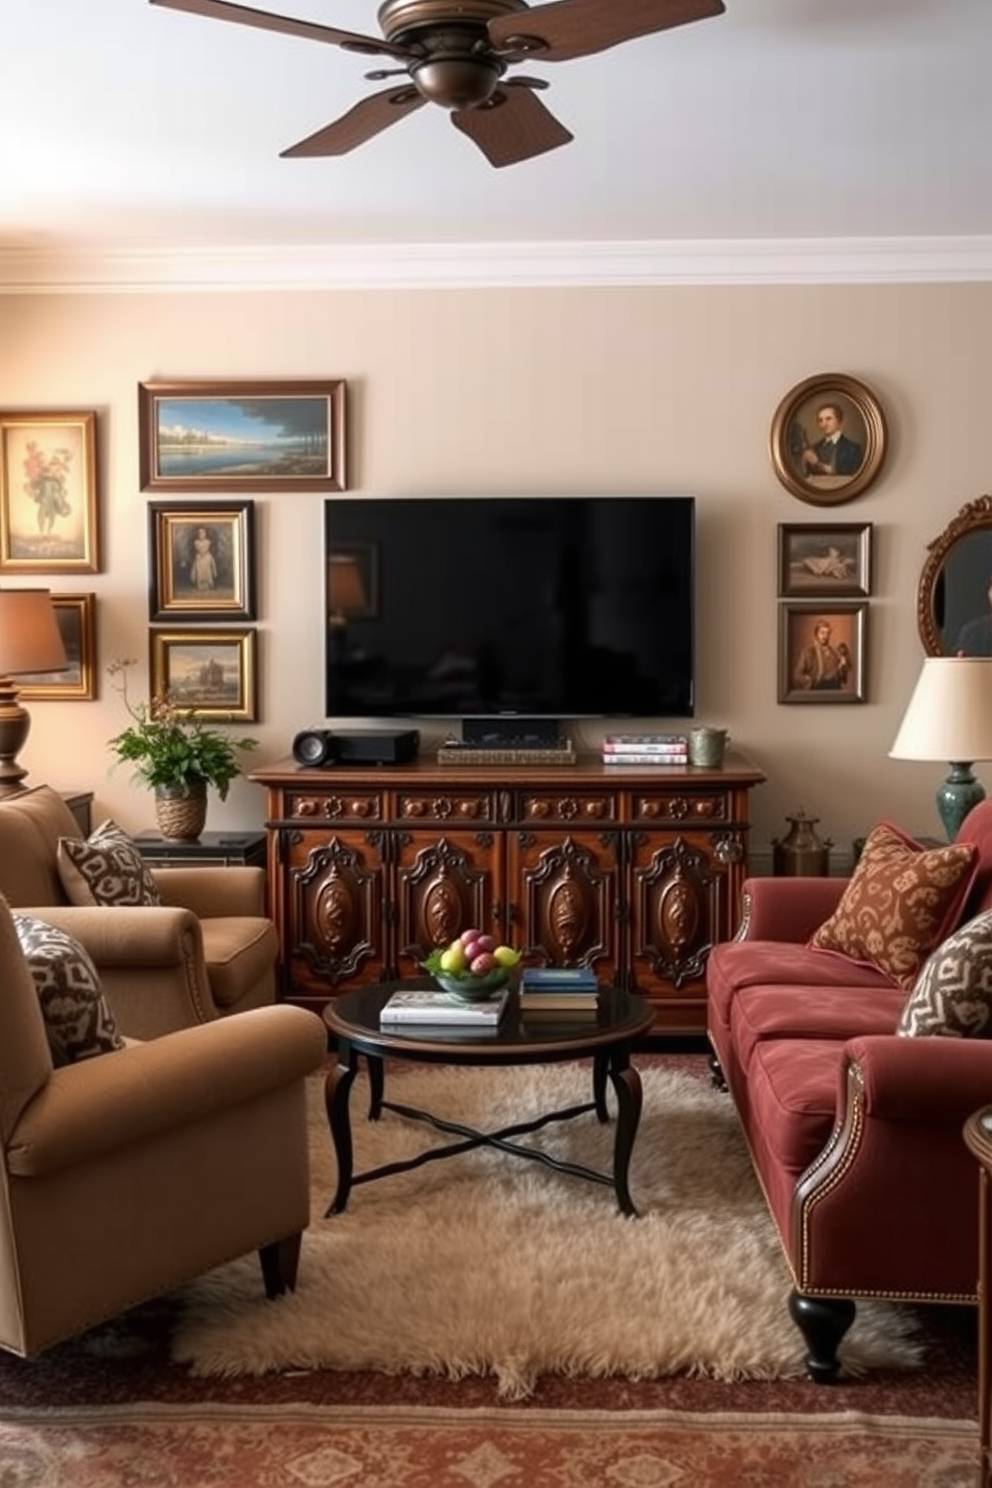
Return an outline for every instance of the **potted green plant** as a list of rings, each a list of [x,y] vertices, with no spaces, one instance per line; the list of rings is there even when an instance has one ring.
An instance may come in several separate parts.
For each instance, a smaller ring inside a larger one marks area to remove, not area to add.
[[[146,703],[134,703],[128,694],[128,668],[135,664],[133,658],[113,662],[108,669],[132,722],[107,742],[120,759],[135,764],[135,776],[155,791],[157,821],[164,836],[187,840],[199,837],[206,818],[208,786],[214,788],[222,801],[226,799],[232,781],[242,772],[238,753],[256,748],[258,741],[248,737],[235,738],[206,724],[192,709],[180,707],[167,697],[157,697]]]

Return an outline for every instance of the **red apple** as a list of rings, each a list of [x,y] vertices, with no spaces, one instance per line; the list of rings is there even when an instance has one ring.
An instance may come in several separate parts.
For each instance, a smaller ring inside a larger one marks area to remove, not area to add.
[[[497,965],[495,958],[490,951],[484,951],[474,957],[470,962],[469,968],[472,973],[478,975],[484,975],[495,969]]]

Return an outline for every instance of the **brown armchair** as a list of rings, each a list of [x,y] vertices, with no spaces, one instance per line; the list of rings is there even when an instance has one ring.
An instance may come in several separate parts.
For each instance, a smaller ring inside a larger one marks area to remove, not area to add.
[[[0,1348],[28,1356],[226,1261],[258,1248],[267,1295],[274,1297],[295,1284],[301,1233],[309,1221],[305,1076],[320,1066],[326,1050],[325,1029],[316,1015],[288,1005],[255,1010],[54,1068],[35,985],[6,904],[0,897],[0,1136],[3,1151],[0,1226]]]
[[[152,874],[163,902],[158,906],[96,907],[69,904],[57,865],[59,838],[81,836],[78,824],[62,797],[47,785],[0,799],[0,891],[13,908],[31,912],[66,930],[84,945],[96,964],[104,990],[125,1035],[146,1040],[183,1027],[275,1002],[278,934],[265,912],[265,875],[261,867],[157,868]]]

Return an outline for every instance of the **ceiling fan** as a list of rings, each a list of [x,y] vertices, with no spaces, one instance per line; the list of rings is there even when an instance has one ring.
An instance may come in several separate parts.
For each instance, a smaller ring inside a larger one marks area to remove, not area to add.
[[[573,137],[535,95],[549,85],[541,79],[521,76],[503,79],[508,68],[530,59],[553,63],[590,55],[635,38],[723,13],[724,0],[556,0],[532,7],[524,0],[383,0],[378,9],[381,39],[283,16],[224,0],[150,0],[150,4],[331,44],[362,55],[384,56],[400,65],[365,74],[370,82],[405,74],[407,81],[365,98],[337,120],[280,153],[284,157],[344,155],[430,101],[450,110],[452,123],[469,137],[495,167],[513,164],[568,143]]]

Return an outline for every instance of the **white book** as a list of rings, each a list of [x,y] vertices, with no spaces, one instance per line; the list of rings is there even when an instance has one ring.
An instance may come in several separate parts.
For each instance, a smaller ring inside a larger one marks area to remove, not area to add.
[[[380,1012],[380,1024],[403,1023],[489,1027],[497,1024],[508,999],[509,989],[505,986],[497,996],[482,1002],[463,1002],[440,990],[422,989],[401,989],[392,994]]]
[[[684,765],[688,763],[688,754],[667,755],[636,753],[604,754],[603,759],[604,766],[619,767],[637,765],[650,765],[659,767]]]

